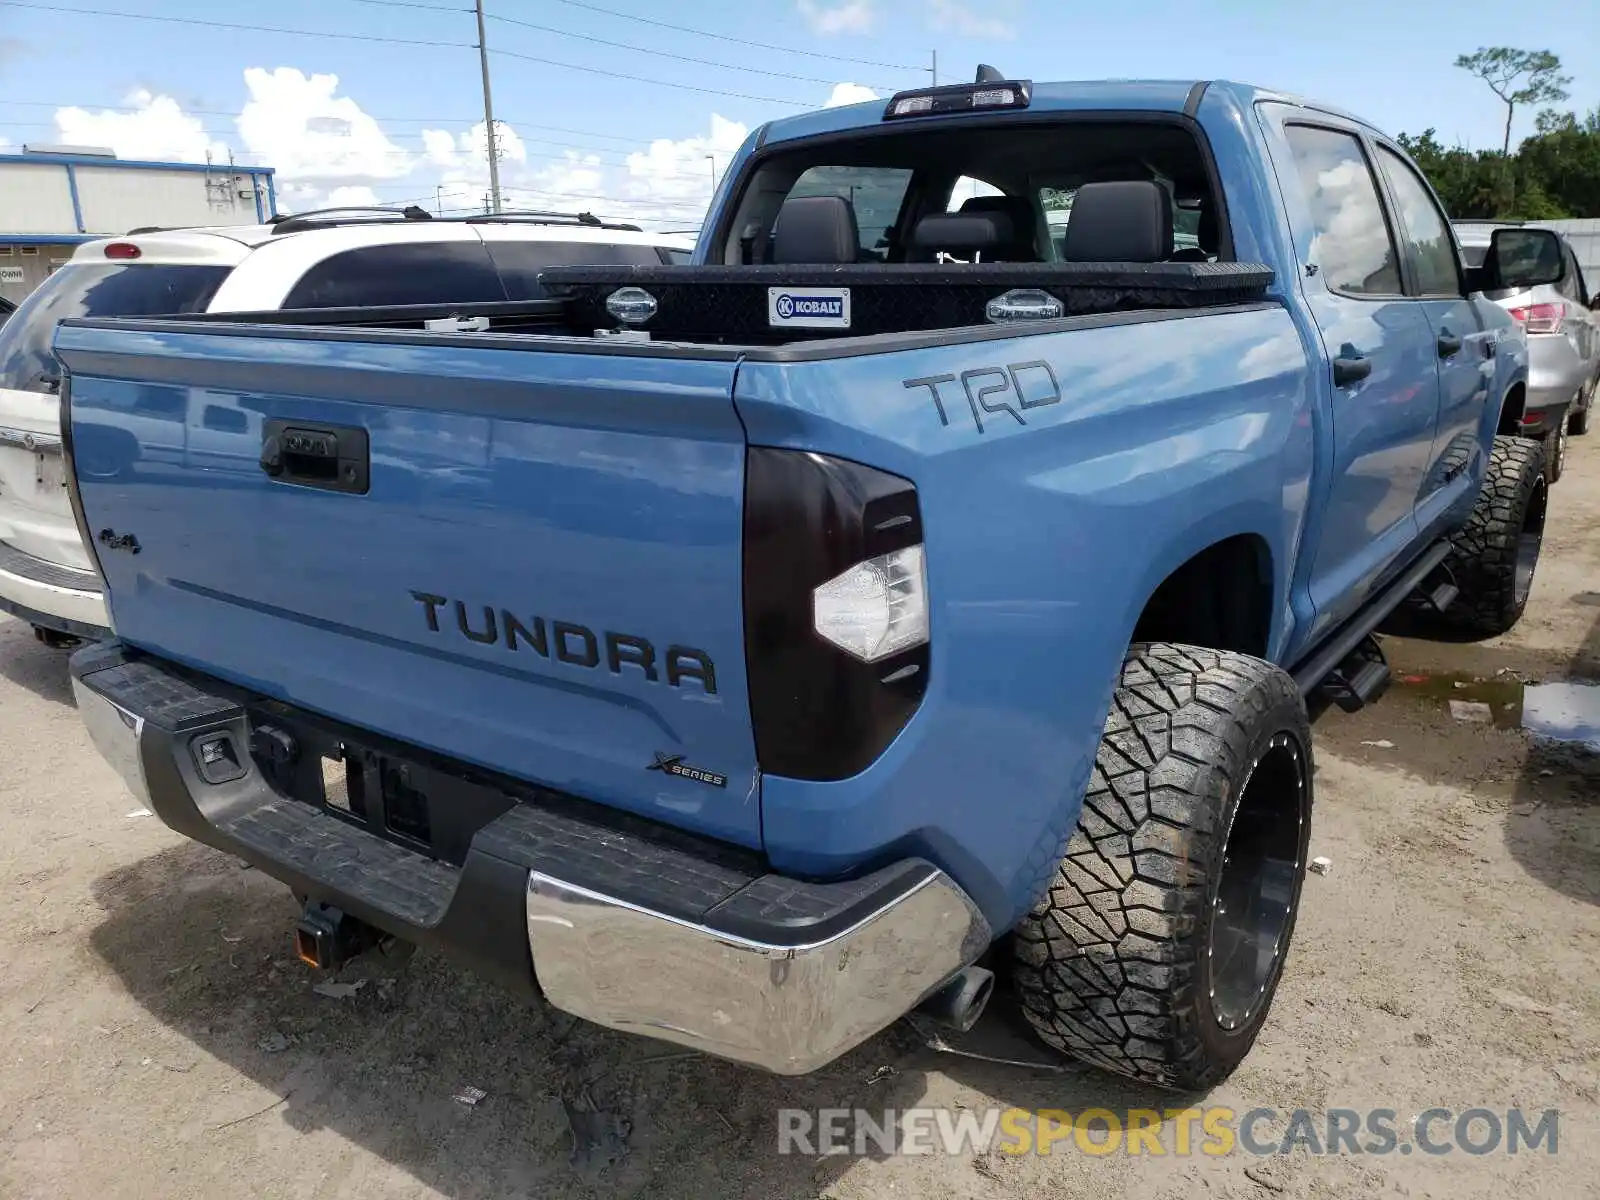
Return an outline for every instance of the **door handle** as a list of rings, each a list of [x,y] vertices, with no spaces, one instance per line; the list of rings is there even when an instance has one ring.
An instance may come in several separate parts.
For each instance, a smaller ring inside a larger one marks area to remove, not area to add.
[[[1437,340],[1437,346],[1439,357],[1444,358],[1452,356],[1460,351],[1464,342],[1460,336],[1451,334],[1447,330],[1440,333]]]
[[[1347,346],[1341,354],[1334,358],[1332,365],[1333,381],[1336,387],[1348,386],[1366,378],[1371,374],[1372,366],[1370,358],[1360,354]]]
[[[365,429],[341,426],[315,426],[269,419],[264,423],[262,448],[259,463],[262,472],[280,483],[361,494],[368,492],[370,469],[368,437]]]

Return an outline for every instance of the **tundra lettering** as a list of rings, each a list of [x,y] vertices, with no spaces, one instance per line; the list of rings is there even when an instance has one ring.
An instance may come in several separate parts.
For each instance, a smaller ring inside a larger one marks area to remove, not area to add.
[[[555,661],[590,669],[600,667],[602,641],[606,666],[612,674],[622,675],[624,666],[636,668],[638,675],[648,682],[658,682],[657,653],[651,640],[635,635],[608,631],[599,634],[584,625],[536,616],[525,621],[509,610],[486,604],[477,605],[414,589],[410,594],[423,608],[428,630],[437,633],[442,631],[439,613],[446,605],[453,609],[456,629],[468,640],[482,645],[502,644],[514,652],[524,643],[542,658],[550,659],[553,642]],[[698,680],[705,695],[717,695],[716,669],[709,653],[690,647],[670,645],[662,655],[668,686],[682,687],[685,680]]]

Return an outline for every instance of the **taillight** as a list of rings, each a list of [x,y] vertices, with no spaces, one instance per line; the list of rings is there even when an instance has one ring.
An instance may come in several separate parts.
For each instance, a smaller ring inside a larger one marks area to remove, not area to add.
[[[747,675],[758,762],[765,773],[809,780],[839,780],[860,772],[882,753],[919,707],[928,683],[930,617],[920,509],[915,486],[904,478],[849,461],[813,453],[752,446],[747,455],[743,563]]]
[[[136,244],[124,242],[114,242],[106,245],[103,252],[106,258],[116,260],[127,260],[138,259],[143,251]]]
[[[1554,334],[1560,332],[1565,313],[1563,305],[1554,303],[1540,303],[1528,306],[1508,309],[1509,314],[1514,320],[1523,325],[1528,333]]]

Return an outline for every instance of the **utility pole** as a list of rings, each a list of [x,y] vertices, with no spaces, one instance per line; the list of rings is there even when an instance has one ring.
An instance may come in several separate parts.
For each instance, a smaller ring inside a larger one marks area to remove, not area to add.
[[[492,104],[489,64],[487,54],[483,0],[475,0],[475,9],[478,33],[485,119],[487,153],[493,214],[502,212],[498,167],[498,155],[495,123]]]
[[[442,197],[442,184],[436,186],[436,215],[443,218]]]
[[[938,76],[937,49],[932,50],[932,64],[931,68],[932,84],[938,86]]]
[[[715,154],[708,153],[703,156],[710,164],[712,192],[715,193],[717,181]]]

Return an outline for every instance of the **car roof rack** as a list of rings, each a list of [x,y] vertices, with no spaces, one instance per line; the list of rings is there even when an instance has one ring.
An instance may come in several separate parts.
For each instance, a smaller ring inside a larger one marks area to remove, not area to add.
[[[642,232],[641,228],[634,224],[605,222],[590,212],[568,213],[546,210],[512,210],[499,213],[475,214],[456,219],[471,223],[508,223],[523,222],[545,224],[574,224],[586,227],[635,232]]]
[[[269,221],[275,235],[342,225],[433,220],[433,214],[418,206],[409,205],[399,209],[376,206],[351,206],[335,207],[288,215],[274,215]]]

